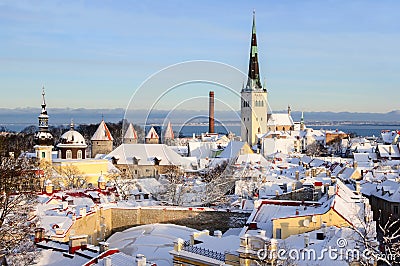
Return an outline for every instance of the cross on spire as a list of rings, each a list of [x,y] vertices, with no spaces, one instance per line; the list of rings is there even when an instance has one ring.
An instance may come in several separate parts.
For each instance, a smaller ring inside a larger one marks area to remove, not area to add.
[[[41,105],[42,109],[41,114],[46,115],[47,115],[46,105],[45,96],[45,89],[43,85],[42,88],[42,103]]]

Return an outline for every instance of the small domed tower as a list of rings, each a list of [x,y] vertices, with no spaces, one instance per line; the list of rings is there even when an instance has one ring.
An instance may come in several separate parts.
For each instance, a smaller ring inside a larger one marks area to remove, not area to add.
[[[39,130],[34,136],[34,141],[35,145],[34,147],[37,160],[43,160],[47,161],[51,163],[52,161],[52,152],[54,141],[52,134],[48,131],[48,121],[49,117],[46,108],[45,95],[44,86],[42,89],[42,106],[41,104],[42,109],[40,115],[38,116],[39,124]]]
[[[74,125],[73,121],[71,121],[70,130],[66,132],[62,135],[60,139],[60,143],[56,146],[59,150],[59,158],[62,159],[85,159],[86,157],[86,151],[87,145],[83,136],[78,132],[74,130]]]
[[[112,151],[113,147],[113,140],[114,140],[104,120],[102,120],[99,126],[94,134],[91,139],[91,157],[93,158],[98,154],[108,154]]]
[[[106,181],[102,173],[101,174],[98,179],[98,188],[102,190],[104,190],[106,187]]]
[[[44,183],[45,193],[48,194],[52,194],[54,189],[54,185],[52,184],[51,180],[47,179]]]
[[[130,123],[128,128],[124,136],[123,141],[124,144],[136,144],[137,142],[138,136],[137,138],[137,133],[134,128],[132,124],[133,123]]]

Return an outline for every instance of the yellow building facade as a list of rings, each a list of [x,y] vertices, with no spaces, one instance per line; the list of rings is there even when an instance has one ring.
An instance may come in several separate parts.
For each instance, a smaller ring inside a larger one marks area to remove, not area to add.
[[[62,173],[66,168],[70,168],[72,167],[78,171],[86,181],[88,184],[91,183],[96,186],[99,176],[103,174],[107,180],[108,166],[108,160],[104,159],[91,159],[73,160],[69,160],[57,159],[52,162],[53,167],[58,173]]]
[[[273,238],[279,238],[279,230],[280,232],[280,239],[285,239],[293,235],[301,234],[317,230],[322,228],[322,224],[324,223],[328,226],[344,227],[348,227],[352,226],[349,222],[340,215],[332,208],[328,212],[321,214],[310,215],[304,216],[300,216],[285,218],[274,219],[272,222],[273,224]]]

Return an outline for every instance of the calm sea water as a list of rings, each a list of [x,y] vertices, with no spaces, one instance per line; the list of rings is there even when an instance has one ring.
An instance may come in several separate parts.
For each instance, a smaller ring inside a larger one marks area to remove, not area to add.
[[[315,129],[339,130],[348,133],[354,133],[358,136],[380,136],[382,130],[400,130],[400,126],[386,125],[369,125],[349,124],[344,125],[320,125],[308,126]],[[190,125],[178,126],[174,125],[173,130],[182,136],[189,137],[193,135],[193,134],[200,135],[201,133],[208,132],[208,125],[203,124],[201,125]],[[236,125],[228,125],[226,126],[216,125],[215,130],[217,133],[226,134],[229,132],[233,132],[238,136],[240,136],[240,126]],[[0,126],[5,126],[9,130],[19,132],[29,124],[11,124],[1,125]]]
[[[379,137],[382,130],[399,130],[400,126],[386,125],[357,125],[348,124],[344,125],[338,125],[332,126],[334,125],[323,126],[317,125],[319,126],[308,126],[315,129],[337,130],[342,131],[346,133],[355,133],[357,136],[370,137],[374,136]],[[208,126],[204,125],[200,125],[196,126],[191,125],[182,127],[179,131],[181,135],[186,136],[192,136],[194,133],[198,135],[208,131]],[[240,126],[225,126],[227,127],[220,126],[216,126],[214,130],[218,133],[226,134],[230,131],[234,133],[240,137]]]

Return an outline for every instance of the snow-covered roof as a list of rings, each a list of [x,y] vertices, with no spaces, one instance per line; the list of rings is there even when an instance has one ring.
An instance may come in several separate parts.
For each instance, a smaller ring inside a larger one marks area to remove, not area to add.
[[[181,156],[174,151],[168,146],[164,144],[122,144],[115,149],[105,157],[107,159],[118,158],[117,164],[133,164],[134,162],[133,158],[135,157],[138,165],[155,165],[155,158],[160,161],[158,165],[171,165],[182,166],[191,169],[192,160],[188,160],[187,158]]]
[[[387,130],[385,130],[381,132],[382,140],[383,138],[384,143],[390,144],[394,142],[397,135],[400,134],[400,130],[399,132]]]
[[[356,194],[338,179],[336,185],[336,194],[332,197],[323,201],[322,205],[318,206],[307,206],[307,209],[303,206],[285,206],[285,201],[267,201],[267,203],[262,203],[258,209],[254,209],[253,213],[249,218],[249,222],[256,222],[258,228],[266,231],[268,237],[272,237],[273,231],[273,225],[272,220],[276,219],[303,216],[307,216],[327,213],[331,208],[342,217],[346,221],[353,226],[357,228],[365,228],[364,221],[365,215],[371,215],[369,214],[365,214],[365,208],[364,203],[369,202],[364,197],[361,201],[361,196]]]
[[[295,261],[295,265],[305,266],[312,265],[337,266],[348,266],[349,262],[345,259],[339,259],[332,256],[323,256],[325,249],[333,247],[341,251],[337,252],[342,255],[341,250],[360,250],[360,255],[364,249],[364,247],[360,247],[360,243],[364,242],[358,232],[350,228],[342,227],[343,228],[331,227],[327,227],[325,234],[325,238],[321,240],[317,238],[317,233],[323,233],[323,229],[312,231],[305,234],[296,234],[289,237],[284,240],[279,240],[279,245],[290,251],[295,250],[300,252],[304,250],[305,240],[306,234],[309,238],[309,248],[315,256],[310,256],[310,260],[307,256],[299,256],[299,259]],[[338,241],[342,241],[345,239],[346,247],[342,248],[338,247]]]
[[[188,154],[188,146],[168,146],[177,153],[183,156],[189,155]]]
[[[366,183],[362,185],[362,187],[361,192],[365,195],[370,196],[374,196],[383,200],[390,202],[396,202],[396,203],[400,202],[400,183],[392,180],[386,180],[381,183]]]
[[[223,135],[216,141],[218,144],[223,144],[225,145],[230,142],[230,140],[227,136]]]
[[[91,141],[104,141],[104,140],[108,141],[112,141],[114,140],[104,120],[102,120],[99,126],[94,134],[91,139]]]
[[[223,158],[234,158],[239,155],[241,154],[241,150],[245,148],[243,147],[247,144],[245,142],[235,141],[230,141],[227,146],[221,153],[218,157]],[[242,151],[245,152],[246,152],[246,150]]]
[[[259,198],[262,199],[271,198],[276,196],[276,194],[281,195],[283,194],[283,192],[279,185],[275,184],[267,183],[265,184],[263,184],[259,189]]]
[[[236,235],[225,236],[220,238],[214,236],[204,235],[200,235],[196,240],[203,242],[194,246],[210,250],[224,254],[226,252],[234,252],[239,248],[240,244],[240,237]]]
[[[367,162],[371,161],[372,157],[371,159],[371,154],[367,153],[353,153],[354,159],[356,161],[359,163],[362,162]]]
[[[127,130],[126,131],[124,135],[124,139],[137,139],[137,133],[135,129],[134,128],[132,123],[130,123]]]
[[[41,265],[54,266],[62,265],[77,266],[81,266],[85,264],[88,260],[88,259],[81,256],[64,256],[63,252],[58,252],[51,249],[40,249],[39,248],[34,264],[31,265],[37,265],[37,266]],[[66,250],[64,251],[68,252],[68,247],[66,244]]]
[[[357,169],[350,167],[345,167],[338,175],[337,177],[344,181],[345,180],[349,180],[354,175],[356,171],[358,171]]]
[[[163,190],[163,186],[157,179],[153,178],[141,178],[136,180],[137,184],[139,185],[142,190],[148,192],[152,194],[156,194]]]
[[[143,254],[147,260],[155,263],[160,266],[172,265],[172,257],[169,252],[173,249],[173,242],[178,238],[189,240],[192,233],[197,232],[197,230],[182,226],[167,224],[151,224],[134,227],[121,232],[114,233],[107,241],[110,248],[118,248],[119,250],[127,255],[135,257],[138,254]]]
[[[314,159],[309,156],[305,155],[301,158],[301,162],[307,164],[308,164]]]
[[[305,208],[301,206],[288,206],[269,204],[263,204],[258,210],[252,211],[256,213],[254,217],[251,222],[257,222],[257,226],[258,228],[266,231],[266,237],[273,237],[273,225],[272,220],[276,219],[292,217],[299,216],[304,216],[318,214],[322,214],[326,212],[330,209],[330,204],[332,200],[329,200],[322,206],[317,207],[309,206]],[[297,210],[299,214],[295,214]]]
[[[400,153],[399,149],[397,145],[378,145],[378,150],[381,157],[388,158],[390,157],[395,158],[400,158]]]
[[[294,124],[292,117],[288,114],[286,113],[282,114],[276,113],[274,113],[270,115],[270,116],[267,123],[268,126],[293,126]]]
[[[236,164],[254,164],[256,163],[260,165],[261,166],[266,167],[270,166],[270,162],[269,162],[260,154],[242,154],[238,156],[236,160]]]
[[[79,132],[74,130],[72,126],[71,129],[63,134],[60,139],[60,143],[56,145],[58,146],[56,147],[63,148],[85,148],[87,147],[86,142],[84,138]]]
[[[44,228],[46,232],[47,233],[51,235],[56,235],[56,230],[58,229],[59,234],[62,238],[64,236],[73,224],[73,222],[71,218],[67,216],[44,215],[43,215],[41,216],[40,217],[40,226]],[[51,214],[50,212],[46,212],[47,214]]]
[[[363,226],[365,214],[364,211],[364,203],[368,202],[368,199],[363,198],[361,201],[362,195],[356,195],[354,191],[352,190],[339,180],[337,180],[336,189],[336,194],[333,198],[334,200],[332,204],[332,208],[339,214],[349,223],[355,227],[359,228],[366,227]]]
[[[188,148],[190,153],[189,156],[195,157],[199,159],[210,158],[212,155],[212,151],[216,149],[217,149],[217,144],[214,142],[203,142],[191,141],[187,143],[189,148]]]
[[[94,259],[95,263],[89,265],[94,266],[106,266],[110,265],[115,266],[120,266],[137,265],[136,258],[132,256],[127,255],[121,252],[115,252],[117,253],[112,252],[115,250],[109,250],[110,255],[106,256],[102,255],[108,252],[105,252],[99,256],[99,258]]]
[[[289,132],[285,131],[269,131],[264,134],[257,134],[257,137],[260,138],[273,138],[277,137],[282,138],[287,138],[291,137],[291,133],[290,135]]]
[[[327,163],[325,162],[327,161],[325,161],[321,159],[315,158],[308,164],[312,167],[319,167]]]

